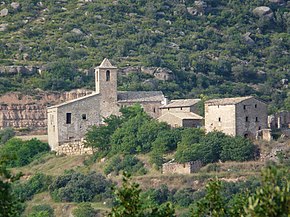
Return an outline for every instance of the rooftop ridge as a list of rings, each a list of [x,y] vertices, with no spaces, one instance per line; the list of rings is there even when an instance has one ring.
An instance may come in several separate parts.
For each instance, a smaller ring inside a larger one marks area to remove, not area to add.
[[[118,68],[114,66],[113,66],[109,60],[110,59],[104,58],[104,60],[102,62],[97,68]]]

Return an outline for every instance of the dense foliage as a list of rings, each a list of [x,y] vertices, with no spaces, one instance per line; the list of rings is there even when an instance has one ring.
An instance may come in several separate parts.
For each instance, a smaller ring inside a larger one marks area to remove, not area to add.
[[[10,156],[14,156],[13,159],[8,162],[7,163],[8,166],[14,167],[18,167],[26,165],[33,161],[35,157],[45,153],[49,151],[50,149],[47,143],[44,143],[36,139],[32,139],[27,141],[22,141],[21,139],[13,138],[8,141],[3,145],[0,148],[0,157],[6,155]]]
[[[183,1],[167,1],[159,0],[149,1],[121,0],[116,2],[103,0],[79,2],[77,0],[61,1],[50,0],[46,1],[22,0],[18,9],[14,9],[10,6],[11,0],[3,0],[5,4],[1,4],[0,9],[6,8],[10,11],[7,16],[1,17],[1,22],[8,25],[1,32],[0,51],[1,65],[32,65],[39,66],[46,65],[39,74],[0,74],[0,93],[16,90],[31,90],[38,88],[49,90],[62,90],[93,85],[93,79],[82,72],[91,68],[100,63],[104,57],[109,57],[121,66],[145,66],[166,67],[173,71],[176,77],[172,82],[155,81],[151,85],[145,82],[150,76],[137,73],[121,77],[119,87],[123,90],[140,90],[159,89],[172,98],[181,97],[196,97],[202,94],[208,97],[256,95],[271,103],[271,113],[279,108],[289,108],[289,88],[282,84],[282,79],[289,78],[289,34],[290,30],[289,7],[284,4],[279,4],[264,0],[214,0],[204,0],[202,5],[197,3],[193,0]],[[256,16],[252,11],[259,6],[267,6],[271,8],[274,16]]]
[[[49,187],[49,190],[53,199],[56,201],[71,202],[84,202],[91,201],[95,198],[104,199],[110,197],[112,183],[103,176],[94,172],[92,172],[86,175],[72,171],[71,173],[57,177],[51,184]]]
[[[27,216],[30,217],[54,217],[54,212],[53,208],[49,205],[45,204],[41,205],[39,205],[33,206],[31,211],[29,215]]]

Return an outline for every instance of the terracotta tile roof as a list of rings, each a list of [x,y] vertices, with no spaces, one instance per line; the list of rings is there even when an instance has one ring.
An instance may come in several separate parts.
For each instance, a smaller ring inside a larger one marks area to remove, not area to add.
[[[118,91],[118,93],[117,98],[118,102],[141,102],[164,101],[164,97],[165,98],[162,92],[160,91]]]
[[[213,99],[205,101],[205,104],[212,105],[234,105],[239,103],[245,100],[250,99],[255,97],[251,96],[247,96],[245,97],[241,97],[229,98]]]
[[[200,101],[202,99],[179,99],[177,100],[171,100],[169,104],[161,107],[162,108],[169,108],[184,107],[189,107],[194,105]]]

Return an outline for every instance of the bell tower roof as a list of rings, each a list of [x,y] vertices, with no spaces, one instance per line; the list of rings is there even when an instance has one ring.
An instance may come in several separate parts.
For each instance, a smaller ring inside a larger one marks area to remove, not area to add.
[[[113,66],[110,61],[106,58],[105,58],[100,65],[101,66],[96,67],[99,68],[111,69],[115,69],[118,67]]]

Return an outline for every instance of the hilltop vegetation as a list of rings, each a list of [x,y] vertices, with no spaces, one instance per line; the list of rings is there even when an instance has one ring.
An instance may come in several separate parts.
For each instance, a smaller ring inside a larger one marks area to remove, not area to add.
[[[289,77],[289,43],[290,24],[289,11],[289,3],[282,4],[272,3],[267,0],[247,0],[243,1],[211,0],[200,1],[199,5],[192,0],[184,1],[163,1],[159,0],[149,1],[140,0],[98,1],[89,2],[73,0],[48,1],[26,0],[21,1],[18,9],[13,9],[9,4],[13,1],[5,0],[0,9],[8,8],[8,15],[1,18],[1,24],[8,24],[1,32],[0,51],[1,65],[28,65],[39,66],[43,69],[41,74],[25,75],[18,74],[10,75],[1,74],[0,81],[1,92],[16,90],[31,90],[35,88],[40,88],[46,90],[66,90],[79,87],[93,87],[93,79],[83,71],[95,66],[105,57],[112,59],[119,67],[134,66],[145,66],[164,67],[172,70],[176,77],[174,81],[157,81],[155,86],[142,81],[153,78],[139,74],[134,74],[120,79],[119,89],[126,90],[143,90],[158,89],[164,91],[166,95],[172,98],[187,97],[199,97],[202,93],[204,97],[256,95],[271,103],[270,112],[275,111],[280,108],[289,108],[290,97],[288,88],[280,82]],[[271,8],[272,14],[264,15],[254,15],[253,10],[259,6],[267,6]]]

